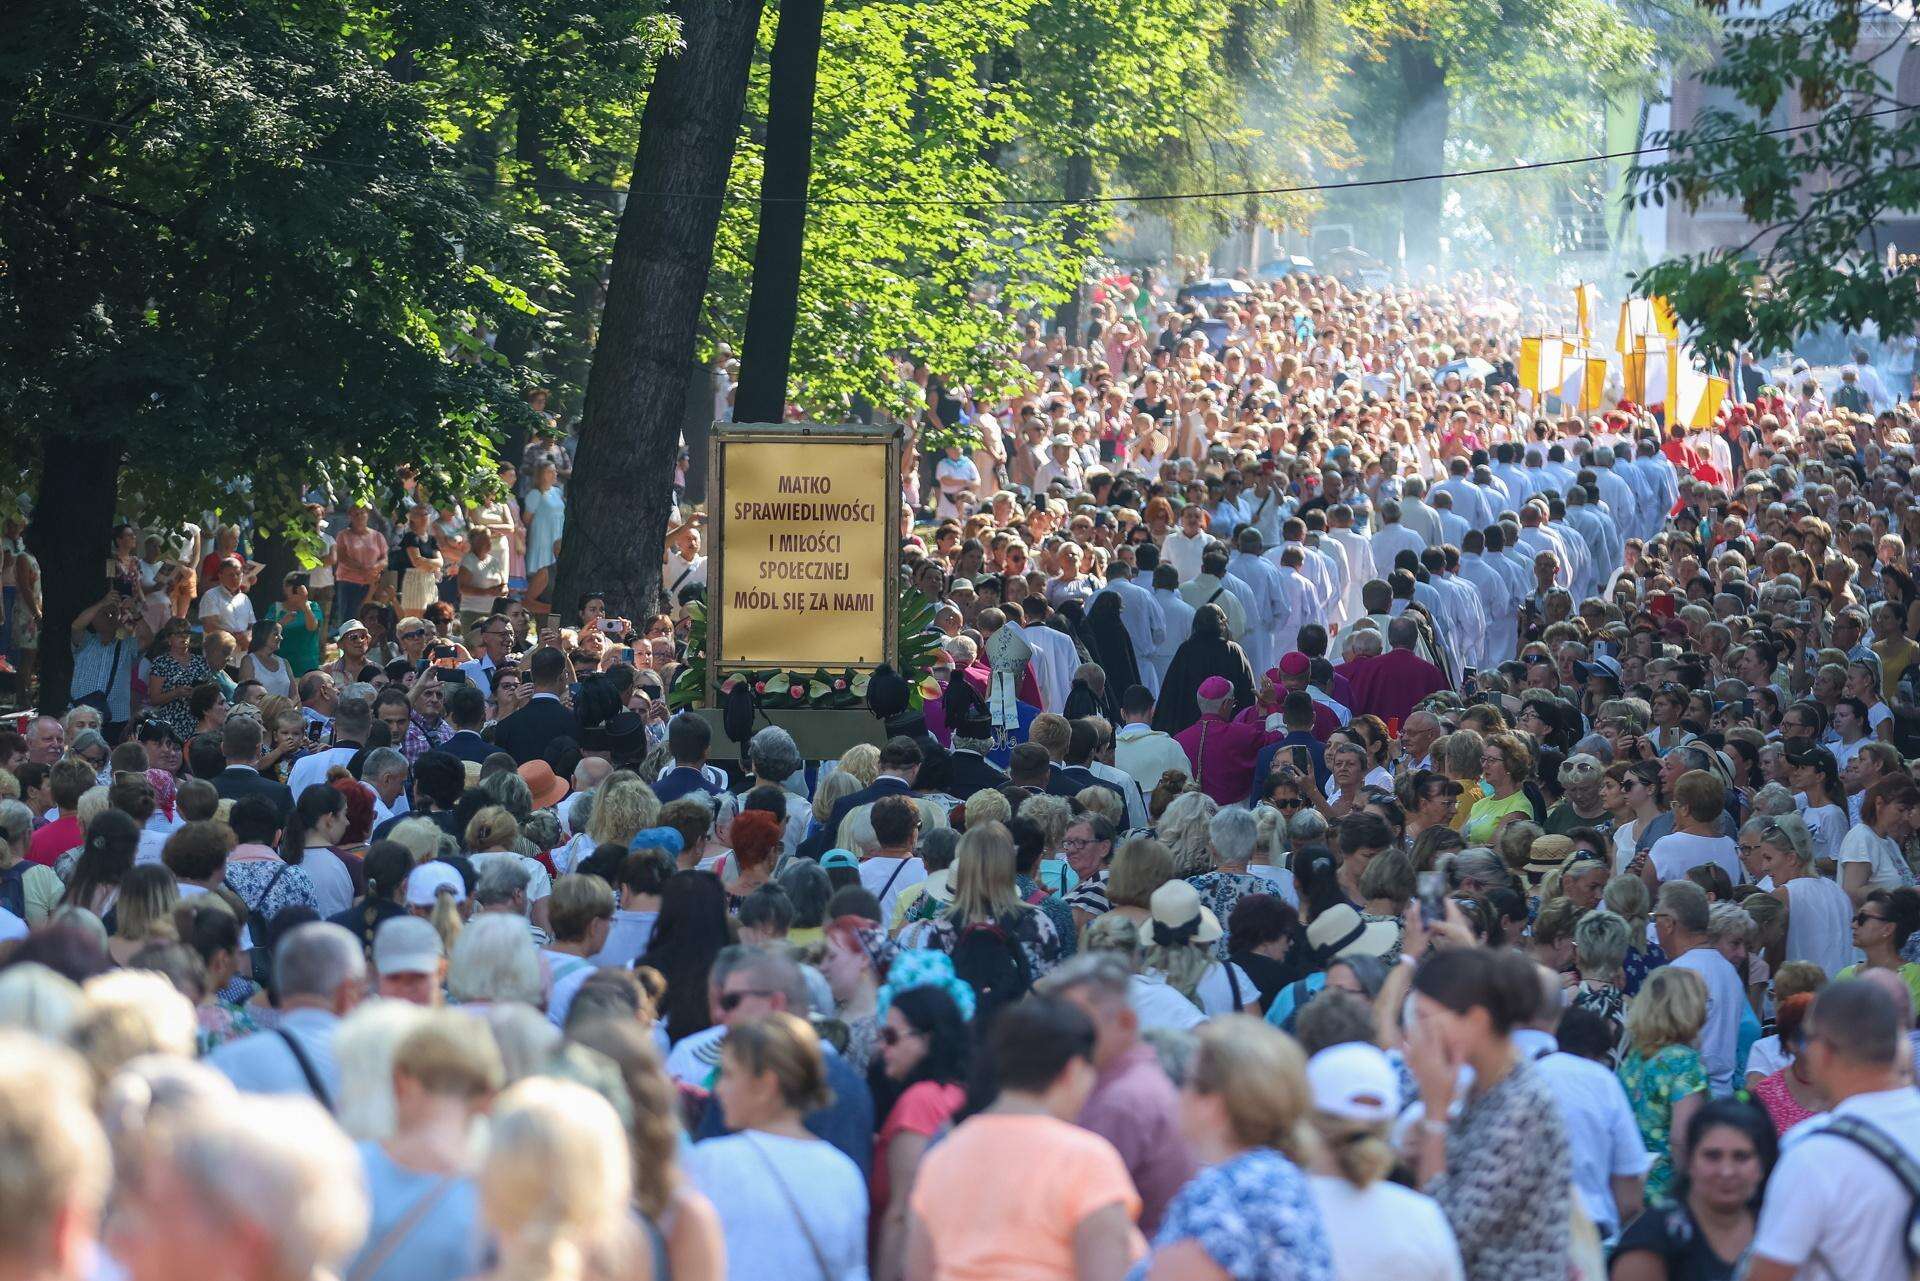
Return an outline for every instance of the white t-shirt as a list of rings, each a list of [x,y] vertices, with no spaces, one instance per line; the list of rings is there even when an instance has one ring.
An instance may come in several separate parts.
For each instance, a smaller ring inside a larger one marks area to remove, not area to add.
[[[754,1130],[698,1142],[684,1161],[690,1181],[713,1202],[728,1209],[723,1218],[728,1277],[736,1279],[780,1277],[792,1281],[866,1281],[868,1198],[865,1178],[851,1159],[823,1139],[800,1140]],[[816,1249],[828,1268],[823,1274]]]
[[[1233,984],[1237,983],[1240,1002],[1239,1011],[1258,1014],[1259,989],[1241,967],[1231,962],[1217,962],[1202,974],[1195,990],[1203,1012],[1209,1017],[1236,1013]]]
[[[1802,876],[1787,882],[1789,917],[1784,954],[1786,961],[1807,960],[1821,966],[1830,980],[1853,961],[1854,951],[1851,939],[1851,919],[1855,910],[1846,892],[1836,883],[1821,877]]]
[[[1849,819],[1847,811],[1838,805],[1808,806],[1805,802],[1804,794],[1796,794],[1796,800],[1800,807],[1799,812],[1809,831],[1811,849],[1815,859],[1835,859],[1842,842],[1849,829]]]
[[[1903,1240],[1913,1201],[1883,1163],[1853,1141],[1820,1133],[1835,1117],[1854,1116],[1883,1130],[1913,1158],[1920,1161],[1920,1092],[1908,1087],[1855,1096],[1789,1130],[1758,1221],[1752,1253],[1798,1269],[1798,1281],[1908,1281],[1912,1274],[1905,1257]]]
[[[864,859],[859,866],[860,883],[880,899],[882,921],[891,920],[893,906],[901,890],[924,881],[928,874],[923,862],[917,857],[903,859],[889,856]]]
[[[1333,1260],[1335,1281],[1459,1281],[1464,1275],[1457,1240],[1438,1203],[1423,1194],[1382,1180],[1361,1191],[1343,1179],[1313,1173],[1308,1180],[1312,1196],[1319,1208]]]
[[[343,860],[330,849],[323,847],[308,847],[299,865],[306,871],[314,886],[316,901],[316,909],[323,920],[345,911],[352,905],[354,897],[351,876]]]
[[[1742,979],[1723,955],[1710,946],[1702,945],[1691,949],[1671,961],[1671,965],[1695,971],[1706,984],[1708,995],[1708,1015],[1699,1040],[1699,1046],[1713,1098],[1725,1098],[1731,1094],[1741,1012],[1748,1006]]]
[[[1750,1047],[1746,1070],[1747,1077],[1751,1079],[1755,1076],[1765,1077],[1790,1065],[1794,1058],[1784,1051],[1778,1035],[1769,1035],[1757,1041]]]
[[[230,593],[222,586],[217,584],[204,594],[198,614],[203,621],[210,620],[219,628],[236,634],[244,638],[256,621],[255,612],[246,592]]]
[[[1298,908],[1298,891],[1293,873],[1287,868],[1261,864],[1248,863],[1247,872],[1272,886],[1272,892],[1283,899],[1290,907]]]
[[[165,843],[171,834],[169,831],[159,830],[144,825],[139,834],[135,857],[135,865],[161,863]]]
[[[0,942],[11,941],[28,937],[29,929],[24,919],[5,908],[0,908]]]
[[[1142,1029],[1162,1028],[1188,1030],[1206,1021],[1207,1016],[1190,1000],[1168,985],[1163,975],[1156,972],[1150,974],[1136,974],[1131,977],[1128,995],[1129,1004],[1135,1013]]]
[[[1613,874],[1623,873],[1638,851],[1637,833],[1641,823],[1637,818],[1615,828],[1613,835],[1614,863]]]
[[[1864,822],[1848,830],[1838,847],[1837,862],[1842,866],[1851,863],[1867,863],[1870,867],[1867,889],[1893,889],[1913,884],[1913,875],[1897,844],[1889,838],[1879,836]]]
[[[665,1060],[665,1068],[669,1076],[676,1082],[706,1087],[719,1063],[722,1045],[727,1029],[724,1024],[717,1024],[684,1037],[673,1045]]]
[[[1557,1051],[1534,1061],[1534,1070],[1553,1092],[1566,1126],[1573,1184],[1589,1216],[1607,1236],[1622,1225],[1610,1182],[1613,1177],[1645,1175],[1654,1159],[1645,1149],[1631,1106],[1617,1075],[1606,1067],[1572,1054]]]
[[[1733,840],[1724,836],[1706,837],[1680,832],[1673,832],[1655,841],[1651,848],[1651,862],[1656,875],[1663,881],[1681,879],[1694,867],[1710,863],[1716,864],[1726,871],[1732,883],[1738,886],[1743,880],[1745,875],[1738,859],[1737,846]]]

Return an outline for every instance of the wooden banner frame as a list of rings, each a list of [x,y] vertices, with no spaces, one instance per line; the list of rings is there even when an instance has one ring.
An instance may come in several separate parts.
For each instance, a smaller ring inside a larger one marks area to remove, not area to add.
[[[720,685],[734,672],[772,668],[788,669],[789,664],[778,661],[748,662],[724,660],[726,601],[727,455],[729,445],[786,444],[797,450],[809,445],[855,445],[885,450],[885,474],[891,480],[884,490],[883,537],[884,582],[873,585],[880,595],[883,621],[882,656],[872,661],[823,664],[813,659],[790,664],[808,671],[821,666],[854,670],[872,670],[883,662],[898,667],[902,495],[899,481],[904,439],[902,428],[861,424],[827,425],[796,423],[774,424],[715,423],[708,442],[707,495],[708,542],[711,567],[706,605],[707,707],[718,705]]]

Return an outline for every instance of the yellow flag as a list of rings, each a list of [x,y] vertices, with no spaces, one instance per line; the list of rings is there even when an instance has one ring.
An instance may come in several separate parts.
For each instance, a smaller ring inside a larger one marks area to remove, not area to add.
[[[1608,363],[1606,357],[1588,357],[1585,361],[1585,378],[1581,401],[1582,414],[1595,412],[1600,408],[1604,394]]]
[[[1588,344],[1592,341],[1591,329],[1597,294],[1594,286],[1587,283],[1580,283],[1574,290],[1577,315],[1577,325],[1582,345]]]
[[[1697,428],[1710,428],[1714,426],[1719,411],[1727,397],[1730,387],[1729,379],[1709,375],[1704,380],[1705,386],[1690,422],[1691,426]]]
[[[1522,337],[1516,373],[1522,388],[1537,395],[1541,393],[1540,360],[1542,339],[1537,337]]]

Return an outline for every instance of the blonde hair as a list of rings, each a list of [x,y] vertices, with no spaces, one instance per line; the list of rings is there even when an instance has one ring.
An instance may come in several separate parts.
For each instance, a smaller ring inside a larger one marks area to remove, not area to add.
[[[1801,960],[1784,962],[1774,974],[1773,989],[1776,1002],[1783,1002],[1791,996],[1822,991],[1827,986],[1828,978],[1824,969],[1816,962]]]
[[[197,1015],[192,1003],[162,974],[151,970],[121,969],[100,974],[82,985],[84,1003],[68,1039],[92,1072],[96,1088],[102,1088],[128,1062],[143,1055],[158,1054],[188,1059],[195,1055],[198,1026]]]
[[[1098,814],[1117,826],[1125,823],[1125,805],[1111,788],[1099,785],[1090,785],[1074,795],[1073,799],[1083,810]]]
[[[837,802],[859,790],[863,786],[855,775],[843,770],[838,770],[818,783],[812,804],[812,817],[823,825],[830,819],[832,810]]]
[[[28,962],[10,966],[0,973],[0,1028],[31,1032],[49,1041],[64,1041],[84,1008],[85,998],[78,984],[44,965]]]
[[[1220,1099],[1237,1142],[1249,1148],[1269,1147],[1303,1165],[1313,1149],[1313,1139],[1303,1123],[1312,1104],[1304,1051],[1292,1038],[1251,1014],[1230,1014],[1211,1020],[1198,1029],[1196,1049],[1186,1085],[1195,1093]]]
[[[408,850],[416,865],[434,859],[439,851],[443,830],[430,819],[423,817],[413,817],[401,820],[390,830],[387,838],[398,843]]]
[[[1104,952],[1120,956],[1133,968],[1137,969],[1140,950],[1138,925],[1129,918],[1117,912],[1108,912],[1087,923],[1080,936],[1080,949],[1081,953]]]
[[[957,923],[998,920],[1015,914],[1027,906],[1020,901],[1015,884],[1015,850],[1012,838],[1006,826],[996,821],[977,826],[971,826],[963,835],[956,849],[951,885],[953,900],[947,916]]]
[[[519,824],[508,810],[499,805],[489,805],[479,810],[469,821],[464,834],[467,851],[474,852],[512,851],[520,836]]]
[[[109,808],[110,791],[109,787],[97,784],[84,791],[76,804],[76,818],[83,832],[89,826],[94,818]]]
[[[1156,942],[1144,944],[1139,959],[1144,967],[1162,973],[1170,987],[1198,1005],[1197,989],[1201,980],[1214,964],[1211,944],[1192,943],[1171,947]]]
[[[593,796],[585,830],[595,846],[611,843],[627,846],[638,832],[655,824],[661,804],[652,788],[630,771],[617,771],[607,776]]]
[[[1154,830],[1169,851],[1177,876],[1193,876],[1213,870],[1209,826],[1219,807],[1213,799],[1201,791],[1187,791],[1174,798],[1166,807]]]
[[[880,761],[880,748],[868,742],[855,745],[842,754],[838,762],[838,770],[847,772],[857,779],[861,787],[871,785],[878,776]]]
[[[1648,948],[1647,931],[1652,905],[1650,892],[1640,877],[1624,873],[1611,877],[1604,885],[1602,903],[1605,908],[1623,918],[1628,924],[1628,946],[1632,953],[1642,953]]]
[[[395,1127],[393,1080],[393,1055],[398,1044],[418,1025],[426,1010],[407,1001],[374,999],[362,1002],[338,1026],[334,1051],[342,1079],[354,1082],[354,1088],[341,1091],[335,1116],[342,1129],[353,1139],[381,1141],[391,1137]]]
[[[0,1053],[8,1067],[0,1085],[0,1219],[14,1226],[0,1252],[36,1273],[53,1262],[48,1256],[53,1230],[65,1211],[76,1210],[80,1222],[91,1226],[108,1192],[113,1165],[107,1140],[85,1091],[89,1076],[70,1052],[20,1032],[0,1032]]]
[[[133,868],[123,877],[115,904],[116,922],[115,937],[124,941],[137,942],[156,938],[171,941],[177,938],[172,913],[180,900],[175,875],[163,865],[143,864]]]
[[[415,1080],[431,1094],[474,1099],[499,1091],[504,1081],[504,1066],[500,1052],[492,1036],[475,1036],[472,1018],[451,1009],[423,1010],[392,1047],[392,1071]]]
[[[809,1113],[828,1106],[833,1100],[819,1038],[808,1022],[783,1010],[752,1018],[729,1027],[722,1056],[733,1059],[742,1069],[755,1076],[770,1072],[775,1077],[783,1102],[797,1113]]]
[[[582,1084],[536,1075],[516,1083],[501,1095],[492,1115],[487,1149],[478,1180],[484,1214],[499,1244],[502,1275],[560,1281],[589,1275],[593,1258],[618,1258],[617,1250],[628,1245],[627,1215],[631,1192],[631,1170],[622,1121],[604,1096]]]
[[[984,788],[976,791],[966,798],[963,806],[965,826],[969,829],[990,822],[1006,823],[1012,818],[1012,808],[1005,795],[996,789]]]
[[[1153,892],[1174,877],[1173,857],[1167,846],[1153,837],[1136,837],[1123,843],[1114,853],[1108,879],[1108,900],[1115,907],[1148,908]]]
[[[1662,966],[1650,972],[1626,1012],[1625,1029],[1628,1044],[1644,1056],[1651,1056],[1668,1045],[1690,1045],[1698,1037],[1706,1021],[1708,993],[1704,983],[1693,971],[1675,966]]]

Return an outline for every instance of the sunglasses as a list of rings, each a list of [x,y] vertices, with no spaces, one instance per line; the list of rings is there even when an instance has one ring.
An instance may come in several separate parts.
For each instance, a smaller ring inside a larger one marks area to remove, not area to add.
[[[1852,923],[1856,926],[1868,923],[1888,921],[1888,918],[1878,916],[1862,911],[1853,916]]]
[[[878,1038],[882,1044],[890,1048],[898,1045],[909,1036],[918,1034],[914,1032],[904,1033],[891,1026],[884,1026],[878,1030]]]
[[[1305,805],[1304,800],[1297,798],[1288,800],[1281,800],[1274,802],[1275,806],[1282,809],[1298,809]]]
[[[722,993],[718,1000],[718,1004],[722,1011],[729,1013],[733,1012],[747,999],[755,997],[766,999],[774,995],[774,991],[761,989],[746,989]]]

